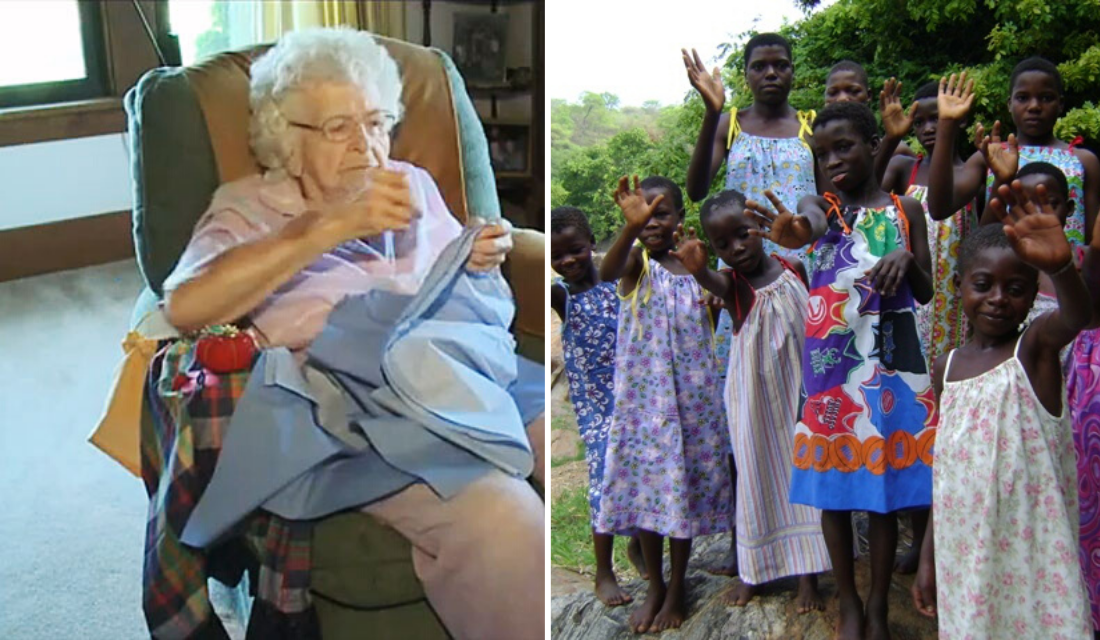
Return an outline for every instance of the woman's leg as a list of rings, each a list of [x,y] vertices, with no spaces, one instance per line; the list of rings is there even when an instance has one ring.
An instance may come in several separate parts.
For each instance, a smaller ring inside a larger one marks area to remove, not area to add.
[[[837,595],[839,603],[839,619],[837,627],[837,639],[842,640],[862,640],[864,623],[863,605],[856,588],[854,576],[853,531],[850,511],[834,511],[822,510],[822,529],[837,584]]]
[[[544,504],[527,482],[494,471],[475,481],[449,500],[443,500],[424,484],[414,485],[392,496],[365,507],[364,511],[393,527],[411,542],[414,566],[431,604],[455,640],[508,639],[541,639],[544,635],[545,588]]]
[[[866,617],[866,640],[886,640],[890,638],[888,623],[888,596],[895,561],[898,531],[897,512],[883,514],[868,512],[869,522],[869,535],[871,566],[871,589],[867,604]]]
[[[532,476],[538,484],[542,491],[545,491],[545,458],[544,454],[545,448],[545,413],[541,413],[528,424],[527,423],[526,430],[534,455],[534,467]]]
[[[666,587],[663,577],[663,536],[655,532],[642,530],[638,532],[638,536],[647,570],[649,574],[649,584],[646,596],[641,605],[633,611],[629,618],[629,625],[631,630],[636,633],[645,633],[651,630],[655,618],[663,605],[666,595]]]
[[[686,596],[686,570],[691,550],[692,538],[673,538],[669,537],[671,574],[666,595],[661,608],[653,622],[651,630],[659,632],[669,629],[675,629],[681,626],[687,615]]]
[[[610,534],[602,534],[593,529],[594,550],[596,563],[595,590],[598,599],[607,606],[618,606],[626,604],[632,601],[632,596],[622,589],[618,583],[613,570],[612,556],[613,552],[614,536]]]
[[[918,567],[920,552],[929,516],[930,509],[925,508],[908,511],[912,528],[912,545],[909,551],[895,561],[894,572],[902,574],[915,574]]]

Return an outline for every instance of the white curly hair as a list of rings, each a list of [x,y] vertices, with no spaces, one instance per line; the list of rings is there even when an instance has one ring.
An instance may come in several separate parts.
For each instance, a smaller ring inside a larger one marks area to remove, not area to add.
[[[370,33],[345,27],[330,28],[313,28],[287,33],[269,50],[254,60],[251,65],[250,102],[252,113],[250,125],[250,143],[259,163],[268,170],[283,169],[291,151],[286,133],[290,125],[277,106],[287,93],[307,83],[321,81],[347,82],[359,87],[375,106],[394,115],[394,124],[404,115],[401,99],[402,85],[398,66],[388,52]]]

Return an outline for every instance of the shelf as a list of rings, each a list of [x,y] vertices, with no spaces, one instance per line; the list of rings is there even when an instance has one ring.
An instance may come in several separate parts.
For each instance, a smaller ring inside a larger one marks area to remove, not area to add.
[[[532,87],[518,88],[507,85],[500,85],[498,86],[467,86],[467,92],[472,98],[515,97],[530,95],[532,92]]]

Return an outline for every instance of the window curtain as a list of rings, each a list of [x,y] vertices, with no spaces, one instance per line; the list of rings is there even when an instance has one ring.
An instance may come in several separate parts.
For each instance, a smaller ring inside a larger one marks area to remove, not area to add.
[[[261,0],[252,3],[256,16],[257,41],[272,42],[288,31],[312,27],[331,26],[348,26],[399,39],[405,39],[405,2],[353,0]]]

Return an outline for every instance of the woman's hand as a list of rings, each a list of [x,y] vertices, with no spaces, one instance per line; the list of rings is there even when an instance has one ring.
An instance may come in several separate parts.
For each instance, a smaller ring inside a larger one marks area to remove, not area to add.
[[[969,112],[974,99],[973,89],[974,85],[973,79],[967,80],[967,74],[964,70],[961,75],[953,74],[948,77],[941,78],[937,103],[939,120],[962,120]]]
[[[870,269],[864,272],[871,282],[873,289],[883,296],[890,297],[896,294],[897,290],[915,261],[914,254],[904,249],[896,249],[882,258]]]
[[[936,581],[934,563],[921,561],[918,565],[918,570],[914,581],[911,587],[911,594],[914,605],[921,614],[928,617],[935,617],[937,600],[936,593]]]
[[[640,187],[637,174],[633,177],[634,189],[630,190],[627,176],[621,177],[613,196],[614,200],[621,210],[628,226],[639,228],[644,227],[648,222],[658,204],[664,199],[664,194],[659,194],[651,203],[647,203]]]
[[[783,247],[791,249],[800,249],[813,239],[813,229],[808,217],[792,214],[775,195],[772,191],[767,190],[763,193],[771,202],[778,213],[773,212],[764,205],[753,200],[746,201],[745,209],[753,213],[756,220],[765,230],[755,229],[748,229],[751,235],[767,239]]]
[[[513,247],[511,236],[512,225],[505,219],[501,218],[498,222],[484,227],[479,233],[466,265],[467,270],[477,272],[486,272],[501,265]]]
[[[386,169],[372,169],[367,172],[367,182],[364,189],[348,200],[334,203],[325,202],[320,188],[308,174],[303,174],[301,181],[303,192],[308,202],[312,203],[322,214],[318,223],[331,226],[341,242],[353,239],[376,236],[387,230],[402,231],[409,227],[414,216],[410,191],[407,178],[403,173]]]
[[[880,110],[883,126],[887,137],[901,139],[911,132],[916,108],[918,103],[914,101],[906,113],[900,101],[900,92],[902,83],[891,77],[885,84],[880,94]]]
[[[1048,201],[1045,185],[1037,185],[1032,198],[1028,196],[1019,180],[1014,180],[1010,185],[1001,185],[997,196],[991,200],[990,206],[1004,225],[1005,234],[1017,255],[1026,262],[1040,270],[1050,273],[1057,272],[1072,262],[1072,251],[1060,221]]]
[[[987,135],[982,123],[977,124],[975,142],[998,183],[1007,184],[1015,177],[1018,169],[1018,145],[1014,134],[1009,134],[1007,140],[1003,142],[1000,137],[1001,121],[995,121],[991,135]]]
[[[725,102],[724,87],[721,78],[719,67],[714,67],[713,72],[708,73],[697,51],[693,48],[690,56],[686,49],[682,49],[682,58],[691,84],[700,94],[707,109],[713,113],[721,113]]]
[[[680,260],[686,269],[693,274],[701,273],[708,268],[707,259],[707,251],[704,243],[698,238],[694,229],[689,227],[685,232],[682,223],[673,236],[678,247],[668,253]]]

